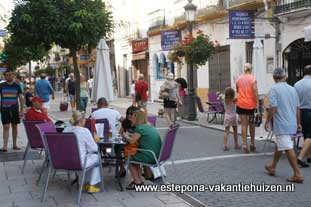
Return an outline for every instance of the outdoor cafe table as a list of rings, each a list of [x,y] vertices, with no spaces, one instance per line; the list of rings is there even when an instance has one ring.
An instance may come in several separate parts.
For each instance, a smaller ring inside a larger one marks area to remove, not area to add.
[[[103,138],[98,141],[97,143],[98,145],[100,150],[111,148],[119,146],[121,147],[126,145],[127,143],[122,140],[122,138]],[[108,159],[116,160],[115,169],[115,176],[117,179],[121,191],[123,191],[123,186],[122,186],[120,173],[119,171],[120,165],[124,158],[122,156],[121,150],[119,150],[115,151],[115,156],[109,156]],[[105,160],[105,157],[104,158]]]

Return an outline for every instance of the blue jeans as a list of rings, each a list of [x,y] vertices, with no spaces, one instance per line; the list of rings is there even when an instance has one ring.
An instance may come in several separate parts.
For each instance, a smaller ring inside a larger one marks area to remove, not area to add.
[[[86,111],[87,104],[88,102],[88,97],[80,97],[80,111]]]

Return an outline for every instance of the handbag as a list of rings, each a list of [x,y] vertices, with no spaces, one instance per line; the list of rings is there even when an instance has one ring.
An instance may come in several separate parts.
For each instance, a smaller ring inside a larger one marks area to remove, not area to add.
[[[66,101],[66,95],[63,100],[63,101],[60,102],[60,108],[59,106],[60,110],[61,111],[67,111],[68,109],[68,97]]]
[[[163,99],[162,100],[170,98],[169,97],[169,92],[165,91],[161,91],[159,97],[159,99]]]
[[[260,109],[258,113],[258,111],[256,108],[254,116],[251,118],[250,123],[256,127],[260,127],[260,126],[262,123],[262,115],[260,111]]]
[[[156,179],[160,177],[161,177],[161,175],[159,167],[150,167],[151,170],[153,175],[154,179]],[[161,170],[164,176],[166,176],[166,171],[164,167],[164,165],[160,165]]]

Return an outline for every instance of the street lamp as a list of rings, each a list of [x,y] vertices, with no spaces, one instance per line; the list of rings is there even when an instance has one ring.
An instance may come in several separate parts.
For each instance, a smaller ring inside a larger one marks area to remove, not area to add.
[[[196,120],[196,92],[194,88],[194,67],[192,63],[187,63],[187,69],[188,73],[187,77],[188,81],[188,96],[184,97],[184,106],[188,106],[185,110],[186,114],[185,113],[185,118],[190,121],[192,121]],[[192,29],[193,23],[195,20],[196,11],[197,7],[192,2],[192,0],[188,0],[188,4],[184,7],[188,29],[190,36],[192,36]]]

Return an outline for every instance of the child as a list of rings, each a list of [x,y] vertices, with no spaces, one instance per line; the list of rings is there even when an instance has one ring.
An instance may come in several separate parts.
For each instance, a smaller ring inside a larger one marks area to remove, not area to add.
[[[236,106],[235,101],[236,103],[235,94],[235,90],[229,87],[225,89],[225,115],[224,122],[225,128],[224,141],[224,145],[223,149],[224,151],[228,151],[229,149],[227,144],[228,142],[228,138],[230,130],[230,126],[231,127],[233,128],[234,136],[235,149],[239,149],[241,148],[239,144],[238,145],[237,126],[236,110]]]

